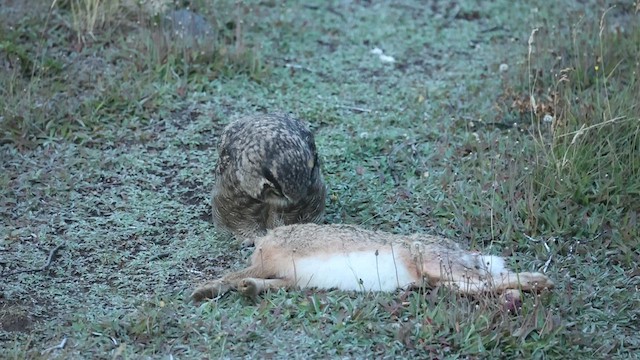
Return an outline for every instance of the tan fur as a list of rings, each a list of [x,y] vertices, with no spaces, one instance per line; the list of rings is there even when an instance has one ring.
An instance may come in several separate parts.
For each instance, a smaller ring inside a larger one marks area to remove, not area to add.
[[[221,135],[218,151],[219,157],[215,171],[215,183],[212,195],[212,210],[213,220],[218,228],[230,232],[245,245],[251,245],[254,238],[265,235],[267,230],[278,226],[298,223],[313,222],[320,223],[324,218],[324,211],[326,191],[313,135],[303,122],[283,114],[265,114],[245,117],[237,120],[228,125]]]
[[[254,296],[268,289],[308,287],[299,278],[305,259],[318,266],[309,270],[319,277],[324,275],[341,277],[326,266],[338,263],[345,256],[353,256],[354,267],[363,266],[362,259],[371,259],[375,262],[390,254],[394,256],[395,274],[383,273],[376,276],[389,278],[398,277],[398,288],[425,285],[433,287],[441,284],[461,293],[506,292],[512,296],[514,290],[536,291],[553,288],[553,282],[541,273],[529,272],[516,273],[503,267],[503,259],[496,256],[485,256],[460,249],[459,245],[446,238],[422,234],[407,236],[365,230],[356,226],[300,224],[271,229],[267,235],[256,240],[256,249],[252,256],[250,266],[240,271],[229,273],[219,279],[202,284],[192,293],[192,299],[196,301],[214,297],[235,289],[248,296]],[[401,279],[404,269],[410,279]],[[377,264],[370,264],[371,272],[375,272]],[[321,282],[321,278],[311,278],[312,282]],[[349,279],[348,273],[339,280]],[[486,264],[487,258],[496,264]]]

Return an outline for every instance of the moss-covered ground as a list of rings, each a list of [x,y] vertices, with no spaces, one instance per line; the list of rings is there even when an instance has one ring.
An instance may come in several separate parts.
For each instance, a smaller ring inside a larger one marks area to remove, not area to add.
[[[160,1],[91,0],[29,1],[0,0],[0,358],[108,358],[112,359],[263,358],[632,358],[640,354],[640,80],[640,6],[629,1],[416,1],[180,1],[162,10]],[[437,288],[427,293],[364,294],[311,290],[269,293],[254,301],[233,294],[198,305],[188,303],[189,292],[200,282],[244,265],[250,252],[212,227],[209,206],[218,135],[226,123],[241,115],[282,110],[306,120],[315,133],[328,187],[327,222],[352,224],[399,233],[427,232],[449,236],[473,249],[511,257],[515,269],[545,271],[558,285],[552,292],[526,296],[518,314],[509,313],[491,297],[467,298]],[[162,14],[186,7],[203,18],[193,27],[204,32],[198,40],[190,32],[177,37]]]

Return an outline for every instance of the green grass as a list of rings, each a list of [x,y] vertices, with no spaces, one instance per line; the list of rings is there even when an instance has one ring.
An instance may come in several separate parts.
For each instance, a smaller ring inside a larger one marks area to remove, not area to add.
[[[185,2],[209,21],[214,32],[207,42],[174,39],[153,10],[117,1],[108,3],[110,16],[93,21],[75,6],[107,2],[74,1],[36,2],[24,9],[16,2],[0,5],[0,190],[0,353],[7,358],[150,358],[285,357],[586,358],[630,358],[640,352],[639,318],[640,208],[640,30],[636,9],[623,3],[608,11],[600,2],[492,2],[425,5],[419,1],[358,3],[332,2]],[[232,118],[251,112],[287,110],[307,120],[315,131],[329,189],[327,221],[401,233],[426,232],[444,234],[476,250],[510,256],[514,269],[545,270],[558,286],[552,292],[526,297],[518,314],[507,313],[494,297],[462,298],[443,289],[395,294],[300,291],[269,293],[254,301],[233,294],[196,306],[186,301],[195,284],[244,265],[249,252],[217,232],[210,222],[209,200],[218,133]],[[7,275],[18,270],[43,267],[52,248],[65,244],[45,271]],[[396,64],[384,64],[369,51],[377,46],[396,59]],[[63,349],[49,349],[65,340]]]

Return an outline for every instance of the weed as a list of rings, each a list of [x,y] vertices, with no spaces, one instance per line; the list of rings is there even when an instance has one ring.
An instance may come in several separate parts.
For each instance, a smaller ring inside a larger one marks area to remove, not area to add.
[[[566,229],[568,224],[578,221],[582,223],[581,229],[574,230],[581,235],[591,236],[602,231],[608,232],[612,219],[619,217],[618,210],[637,212],[640,198],[640,183],[637,178],[640,173],[640,103],[636,95],[640,88],[635,76],[627,76],[638,72],[640,30],[633,28],[627,36],[609,32],[606,25],[607,17],[604,13],[596,30],[586,32],[576,29],[572,32],[575,56],[568,58],[569,64],[560,63],[556,73],[550,72],[554,77],[534,79],[530,93],[531,103],[530,114],[535,126],[531,131],[536,143],[534,162],[536,166],[529,186],[534,197],[529,203],[536,203],[533,212],[543,216],[539,219],[533,219],[533,223],[542,220],[541,226],[555,230]],[[536,90],[543,88],[549,92],[547,98],[553,100],[548,112],[543,113],[534,105],[536,96],[545,96]],[[569,216],[579,213],[582,219],[563,219],[563,212]],[[589,42],[582,40],[583,34],[595,34]],[[604,208],[614,210],[609,215],[600,213]],[[547,82],[550,86],[537,84]]]
[[[79,41],[86,42],[88,36],[95,41],[96,39],[94,31],[103,29],[104,27],[113,25],[113,21],[117,18],[117,12],[119,5],[119,1],[89,0],[69,0],[71,11],[74,30],[75,30]],[[55,0],[52,6],[55,6]]]
[[[6,111],[2,124],[2,143],[13,143],[20,147],[30,148],[43,141],[54,142],[63,139],[81,143],[101,141],[113,131],[113,127],[139,128],[153,118],[175,109],[170,105],[162,109],[159,103],[171,103],[173,98],[184,98],[186,92],[202,88],[206,82],[219,77],[232,77],[238,74],[247,74],[253,81],[259,81],[268,73],[257,48],[246,44],[244,30],[240,25],[231,33],[215,28],[207,18],[188,10],[168,11],[168,2],[153,2],[136,5],[118,1],[82,0],[50,3],[49,14],[23,20],[18,26],[5,28],[0,33],[0,54],[6,57],[9,72],[3,72],[0,78],[3,85],[0,103]],[[57,34],[62,24],[55,23],[56,18],[64,22],[71,18],[77,41],[71,45],[76,51],[71,53],[57,43],[70,34]],[[233,20],[226,24],[241,24],[241,4],[231,10]],[[158,90],[157,82],[174,86],[173,91]],[[45,29],[36,30],[36,23],[44,20]],[[73,84],[66,81],[70,75],[74,78]],[[41,34],[45,34],[45,41],[38,41]],[[204,33],[194,33],[203,29]]]

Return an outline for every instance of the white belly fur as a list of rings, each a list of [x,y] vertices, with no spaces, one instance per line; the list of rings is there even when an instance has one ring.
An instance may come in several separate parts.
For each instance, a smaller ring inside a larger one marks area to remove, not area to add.
[[[300,258],[295,261],[295,268],[288,269],[294,273],[286,274],[291,277],[295,277],[297,285],[301,287],[312,287],[324,289],[337,288],[343,290],[368,291],[393,291],[402,288],[418,280],[410,274],[409,270],[400,258],[395,259],[391,252],[379,252],[377,257],[374,250],[345,253],[325,254]]]

